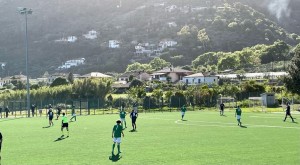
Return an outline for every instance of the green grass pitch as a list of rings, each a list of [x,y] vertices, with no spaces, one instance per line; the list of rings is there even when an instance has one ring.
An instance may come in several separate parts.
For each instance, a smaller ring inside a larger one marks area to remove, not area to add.
[[[201,111],[191,112],[187,111],[185,118],[188,121],[180,121],[180,112],[148,113],[140,113],[137,122],[137,132],[129,132],[131,129],[131,122],[127,115],[127,124],[128,128],[124,130],[125,137],[122,140],[121,148],[122,152],[121,156],[119,160],[110,160],[112,145],[111,133],[113,125],[118,118],[118,114],[108,115],[77,116],[77,122],[70,122],[70,137],[65,139],[56,141],[61,135],[60,128],[60,120],[54,120],[54,126],[49,128],[42,128],[48,125],[48,120],[44,117],[12,119],[0,119],[0,130],[4,137],[1,154],[2,156],[1,165],[51,165],[55,164],[64,165],[91,165],[122,164],[135,165],[170,164],[174,165],[207,164],[212,165],[216,164],[229,165],[274,165],[279,164],[295,165],[300,164],[300,127],[298,123],[292,123],[290,118],[285,122],[282,121],[284,113],[242,113],[242,122],[245,126],[244,128],[238,127],[233,112],[225,112],[226,117],[219,116],[218,111]],[[299,121],[300,115],[293,114],[297,121]]]

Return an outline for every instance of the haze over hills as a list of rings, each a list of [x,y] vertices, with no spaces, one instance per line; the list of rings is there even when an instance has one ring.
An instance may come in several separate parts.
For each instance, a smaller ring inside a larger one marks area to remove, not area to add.
[[[33,9],[33,14],[28,17],[29,51],[30,66],[29,68],[30,76],[37,77],[47,71],[51,73],[58,71],[54,70],[65,61],[76,58],[86,58],[86,64],[79,67],[73,67],[65,72],[81,73],[81,74],[93,71],[108,72],[123,72],[133,60],[146,62],[152,59],[145,57],[137,57],[134,53],[134,46],[138,43],[151,43],[155,44],[164,39],[171,39],[178,42],[176,50],[169,53],[171,55],[182,55],[181,65],[189,65],[199,55],[209,51],[234,51],[258,44],[273,44],[277,39],[282,40],[291,45],[297,44],[300,32],[299,8],[300,2],[293,0],[286,0],[287,4],[279,8],[275,5],[278,10],[272,10],[272,1],[268,0],[261,1],[257,0],[241,0],[241,4],[233,4],[236,0],[227,0],[229,6],[222,0],[209,1],[205,0],[143,0],[91,0],[87,1],[73,0],[57,0],[47,1],[29,0],[25,1],[17,0],[0,0],[1,11],[0,24],[0,62],[7,62],[5,69],[0,72],[2,76],[18,74],[25,71],[25,39],[24,16],[17,14],[17,7],[23,6]],[[185,38],[177,34],[186,26],[195,29],[195,33],[204,28],[210,39],[209,47],[204,48],[202,43],[198,41],[196,33]],[[122,48],[116,49],[108,49],[108,40],[119,40]],[[83,35],[94,29],[97,33],[97,39],[87,39]],[[69,36],[77,36],[76,42],[55,42]],[[169,27],[168,22],[175,22],[177,26]],[[174,10],[166,10],[173,5],[177,5]],[[231,22],[233,27],[228,27]],[[244,6],[245,4],[252,7]]]

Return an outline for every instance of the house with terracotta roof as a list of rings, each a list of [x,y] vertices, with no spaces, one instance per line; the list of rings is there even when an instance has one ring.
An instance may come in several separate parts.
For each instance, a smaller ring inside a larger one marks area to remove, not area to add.
[[[170,68],[165,68],[161,70],[155,71],[152,75],[153,80],[166,81],[166,82],[169,81],[173,83],[175,83],[182,80],[183,77],[193,74],[193,72],[188,70],[180,69],[182,68],[178,68],[168,67]]]
[[[130,81],[130,77],[134,78],[132,79],[137,79],[141,81],[151,81],[152,79],[151,75],[148,74],[148,73],[140,71],[136,72],[127,72],[119,76],[118,81],[121,81],[119,82],[124,81],[128,82]]]

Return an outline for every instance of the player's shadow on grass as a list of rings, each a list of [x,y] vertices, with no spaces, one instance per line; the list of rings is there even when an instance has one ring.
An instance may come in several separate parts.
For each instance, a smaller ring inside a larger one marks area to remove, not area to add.
[[[137,132],[137,130],[131,130],[128,132]]]
[[[69,136],[64,137],[66,136],[62,136],[53,141],[56,142],[57,142],[65,139],[69,137]]]
[[[116,162],[120,160],[120,159],[123,157],[118,154],[116,155],[112,154],[114,155],[109,156],[109,160],[113,161],[111,162]]]
[[[44,128],[50,128],[50,126],[43,126],[45,127],[41,127]]]
[[[249,128],[247,126],[241,125],[243,126],[239,126],[242,128]]]

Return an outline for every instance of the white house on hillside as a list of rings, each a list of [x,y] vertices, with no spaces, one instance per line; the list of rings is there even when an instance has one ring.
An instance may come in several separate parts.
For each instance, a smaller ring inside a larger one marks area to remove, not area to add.
[[[169,22],[167,23],[169,28],[176,27],[177,27],[177,24],[174,22]]]
[[[218,83],[218,76],[212,75],[206,75],[206,76],[201,73],[198,73],[194,74],[183,77],[182,82],[188,85],[197,85],[205,83],[208,84]]]
[[[139,44],[135,46],[136,54],[144,54],[151,55],[154,51],[152,50],[154,50],[156,46],[155,44],[143,43],[139,43]]]
[[[23,83],[26,84],[27,76],[25,75],[20,74],[18,75],[10,76],[2,78],[0,81],[0,86],[2,83],[2,87],[4,84],[10,84],[12,80],[13,81],[18,81]]]
[[[177,45],[177,41],[172,40],[168,40],[166,39],[159,42],[159,47],[162,51],[163,50],[169,47],[173,47]]]
[[[172,12],[176,10],[177,8],[177,6],[175,5],[169,5],[171,6],[167,6],[165,9],[166,12]]]
[[[77,59],[69,60],[67,61],[62,65],[58,67],[58,70],[63,69],[68,69],[74,66],[76,66],[81,65],[85,63],[85,58],[79,58]]]
[[[120,42],[117,40],[109,40],[109,48],[120,48]]]
[[[89,31],[87,34],[82,35],[87,39],[96,39],[97,37],[97,32],[94,30]]]
[[[86,74],[79,77],[80,78],[111,78],[113,77],[99,72],[92,72],[87,74]]]
[[[69,42],[73,43],[77,41],[77,37],[75,36],[67,36],[69,37],[65,38],[64,37],[60,39],[54,41],[57,42]]]

